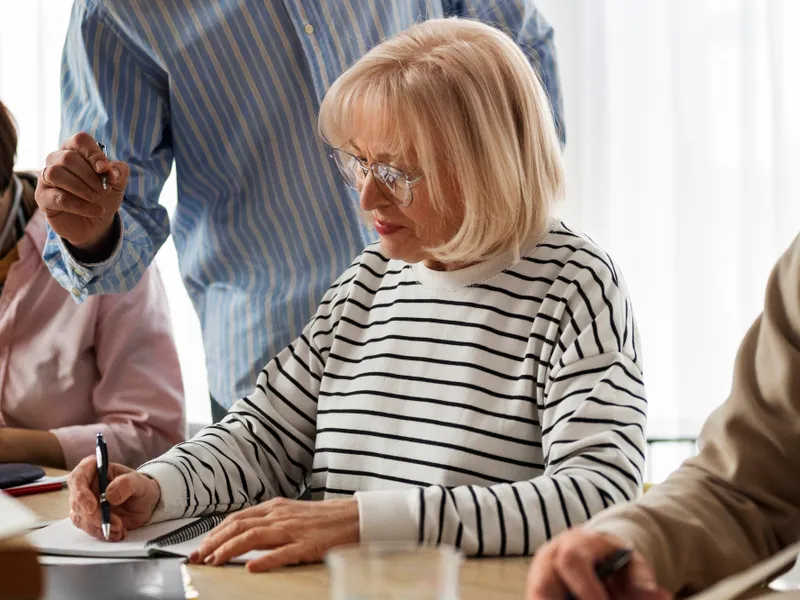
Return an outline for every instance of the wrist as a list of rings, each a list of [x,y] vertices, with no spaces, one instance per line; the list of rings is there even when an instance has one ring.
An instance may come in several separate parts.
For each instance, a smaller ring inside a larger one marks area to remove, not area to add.
[[[360,514],[358,501],[354,498],[342,499],[343,521],[348,524],[345,535],[346,540],[345,543],[351,544],[357,544],[361,542],[360,527]],[[334,501],[339,502],[339,500]]]
[[[181,518],[185,516],[188,509],[186,494],[186,483],[183,475],[177,467],[166,460],[159,459],[145,464],[138,468],[138,472],[147,476],[157,484],[158,488],[156,507],[150,518],[150,522],[154,523]]]
[[[142,474],[147,478],[152,490],[151,493],[155,499],[154,506],[154,510],[161,498],[161,488],[159,482],[155,478],[145,473]]]
[[[121,234],[121,220],[117,211],[114,215],[106,230],[94,239],[82,241],[78,243],[71,240],[63,239],[65,245],[72,256],[77,262],[88,264],[102,263],[112,256],[116,247]]]

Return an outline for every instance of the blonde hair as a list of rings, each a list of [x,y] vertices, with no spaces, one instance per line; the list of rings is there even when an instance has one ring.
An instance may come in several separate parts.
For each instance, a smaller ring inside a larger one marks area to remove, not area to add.
[[[468,263],[491,259],[511,250],[517,259],[526,240],[546,232],[552,206],[563,194],[564,178],[560,147],[547,95],[526,55],[508,35],[486,24],[461,18],[445,18],[421,22],[374,47],[335,81],[321,104],[318,129],[325,140],[336,148],[360,136],[388,142],[394,155],[413,161],[426,176],[419,185],[426,185],[433,206],[442,216],[463,213],[462,225],[452,239],[428,252],[440,262]],[[443,183],[450,180],[460,192],[462,207],[448,206],[443,194]]]

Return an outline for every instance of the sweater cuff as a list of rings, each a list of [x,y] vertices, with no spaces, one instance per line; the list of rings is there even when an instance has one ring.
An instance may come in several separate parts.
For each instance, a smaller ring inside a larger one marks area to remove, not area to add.
[[[148,523],[151,524],[185,517],[187,509],[187,493],[186,484],[180,471],[173,464],[163,461],[155,461],[144,464],[138,471],[152,478],[159,484],[161,492],[160,498],[156,509]]]
[[[359,492],[355,494],[359,508],[359,527],[361,543],[371,542],[400,541],[418,541],[418,517],[420,513],[420,494],[418,489],[404,490],[378,491]]]

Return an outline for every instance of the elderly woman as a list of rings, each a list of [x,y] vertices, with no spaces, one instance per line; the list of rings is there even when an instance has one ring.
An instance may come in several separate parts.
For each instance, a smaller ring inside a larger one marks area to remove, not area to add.
[[[503,32],[475,22],[450,18],[421,23],[375,47],[334,83],[321,105],[320,130],[343,177],[357,192],[379,235],[324,296],[312,321],[295,341],[264,367],[253,393],[235,404],[225,419],[135,472],[116,467],[106,496],[113,505],[112,540],[145,523],[223,511],[238,511],[211,533],[192,560],[218,565],[252,548],[276,549],[247,565],[252,571],[317,560],[338,544],[389,540],[452,544],[473,555],[528,555],[554,534],[638,493],[644,456],[645,401],[637,336],[630,303],[620,273],[603,250],[551,217],[551,207],[562,191],[563,175],[558,141],[544,91],[522,51]],[[95,536],[101,536],[90,461],[71,476],[73,522]],[[315,501],[292,500],[308,489]],[[298,164],[293,176],[306,176]]]
[[[161,280],[155,268],[149,269],[138,285],[126,294],[92,297],[80,306],[50,274],[41,254],[47,237],[45,214],[37,208],[34,196],[37,183],[35,175],[13,172],[18,137],[10,114],[0,102],[0,463],[24,462],[71,469],[95,449],[96,433],[103,433],[108,443],[110,459],[134,467],[163,453],[184,438],[183,390],[178,358],[171,332],[167,302]]]

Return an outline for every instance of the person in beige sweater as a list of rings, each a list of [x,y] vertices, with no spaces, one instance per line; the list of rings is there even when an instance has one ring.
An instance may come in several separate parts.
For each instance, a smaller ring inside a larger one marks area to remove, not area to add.
[[[731,392],[728,400],[710,416],[701,433],[699,455],[687,461],[662,484],[658,485],[635,502],[611,508],[588,522],[586,526],[565,532],[537,551],[529,575],[527,600],[564,597],[568,590],[581,600],[604,600],[620,598],[661,598],[701,590],[728,576],[742,571],[800,539],[800,236],[773,268],[767,287],[764,309],[744,338],[737,355]],[[635,550],[633,563],[604,586],[593,574],[593,565],[614,550],[627,546]]]

